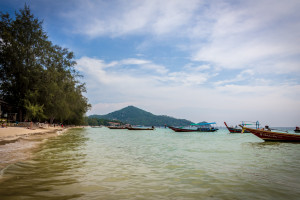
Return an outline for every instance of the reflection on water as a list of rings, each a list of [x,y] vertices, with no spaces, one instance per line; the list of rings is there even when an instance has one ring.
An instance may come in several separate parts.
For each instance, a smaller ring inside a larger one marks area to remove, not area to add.
[[[266,143],[251,134],[228,134],[226,130],[220,130],[216,133],[175,133],[168,129],[158,129],[154,131],[111,130],[106,128],[91,129],[74,130],[48,141],[35,153],[35,157],[31,160],[12,165],[3,171],[3,177],[0,181],[0,193],[1,199],[298,199],[300,192],[299,178],[300,170],[300,161],[299,156],[300,144],[272,143]]]
[[[266,141],[268,142],[261,141],[263,142],[254,142],[244,143],[243,145],[254,148],[265,149],[263,148],[276,149],[282,148],[280,147],[284,145],[284,143],[278,142],[272,142]]]

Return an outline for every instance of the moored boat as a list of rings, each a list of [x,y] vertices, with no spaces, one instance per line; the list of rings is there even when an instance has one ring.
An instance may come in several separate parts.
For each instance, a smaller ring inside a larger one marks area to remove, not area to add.
[[[266,126],[267,129],[261,129],[257,128],[257,129],[245,127],[245,126],[240,125],[241,128],[248,131],[265,141],[272,141],[289,142],[300,142],[300,136],[299,134],[295,134],[279,132],[275,132],[268,128],[270,127]]]
[[[130,127],[125,127],[129,130],[154,130],[154,126],[150,127],[136,127],[128,126]]]
[[[126,129],[126,127],[124,126],[108,126],[109,129]]]
[[[191,124],[190,126],[186,127],[177,127],[167,126],[171,129],[176,132],[214,132],[218,130],[218,129],[211,126],[209,125],[213,124],[217,124],[215,122],[209,123],[208,123],[204,122],[206,123]]]
[[[198,130],[197,129],[193,129],[183,128],[182,127],[180,128],[169,126],[168,125],[169,128],[176,132],[197,132]]]
[[[229,131],[231,133],[242,133],[242,129],[237,127],[236,125],[236,127],[232,127],[228,126],[226,122],[224,122],[224,123],[226,127]],[[248,131],[244,131],[244,133],[251,133]]]

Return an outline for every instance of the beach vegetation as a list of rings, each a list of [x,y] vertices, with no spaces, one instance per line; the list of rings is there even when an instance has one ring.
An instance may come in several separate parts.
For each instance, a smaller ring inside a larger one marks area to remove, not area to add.
[[[101,119],[99,118],[85,117],[85,125],[94,126],[98,126],[105,125],[103,126],[108,126],[112,125],[110,124],[111,122],[118,123],[121,125],[122,125],[126,124],[118,120]]]

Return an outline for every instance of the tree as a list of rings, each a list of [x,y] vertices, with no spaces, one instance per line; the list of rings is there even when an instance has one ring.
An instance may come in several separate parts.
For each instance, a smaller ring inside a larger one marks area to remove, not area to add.
[[[11,104],[19,107],[25,113],[27,117],[37,120],[49,119],[52,123],[56,119],[60,122],[79,123],[83,123],[83,116],[90,106],[87,99],[81,93],[86,92],[85,85],[78,80],[80,76],[73,66],[77,63],[73,60],[75,55],[67,49],[52,44],[47,35],[43,30],[41,21],[34,17],[26,3],[24,8],[15,13],[16,17],[13,21],[8,14],[1,13],[0,32],[0,90],[2,98]]]
[[[31,92],[35,92],[36,88],[42,80],[41,81],[40,73],[43,68],[41,61],[45,54],[45,49],[50,46],[50,42],[47,40],[47,36],[43,31],[41,25],[42,23],[37,20],[30,12],[29,8],[25,4],[25,8],[16,13],[16,20],[11,20],[8,14],[1,14],[1,45],[0,54],[1,90],[5,99],[6,99],[11,103],[17,106],[24,107],[24,102]]]

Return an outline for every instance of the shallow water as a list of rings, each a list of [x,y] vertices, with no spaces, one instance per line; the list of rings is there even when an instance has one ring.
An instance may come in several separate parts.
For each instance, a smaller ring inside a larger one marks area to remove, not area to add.
[[[75,129],[45,142],[35,152],[31,159],[11,165],[1,171],[0,186],[0,199],[137,199],[300,199],[300,144],[288,143],[267,143],[251,134],[228,134],[227,129],[222,129],[215,133],[176,133],[169,129],[158,129],[151,131],[112,130],[105,128],[88,128],[80,130]]]

